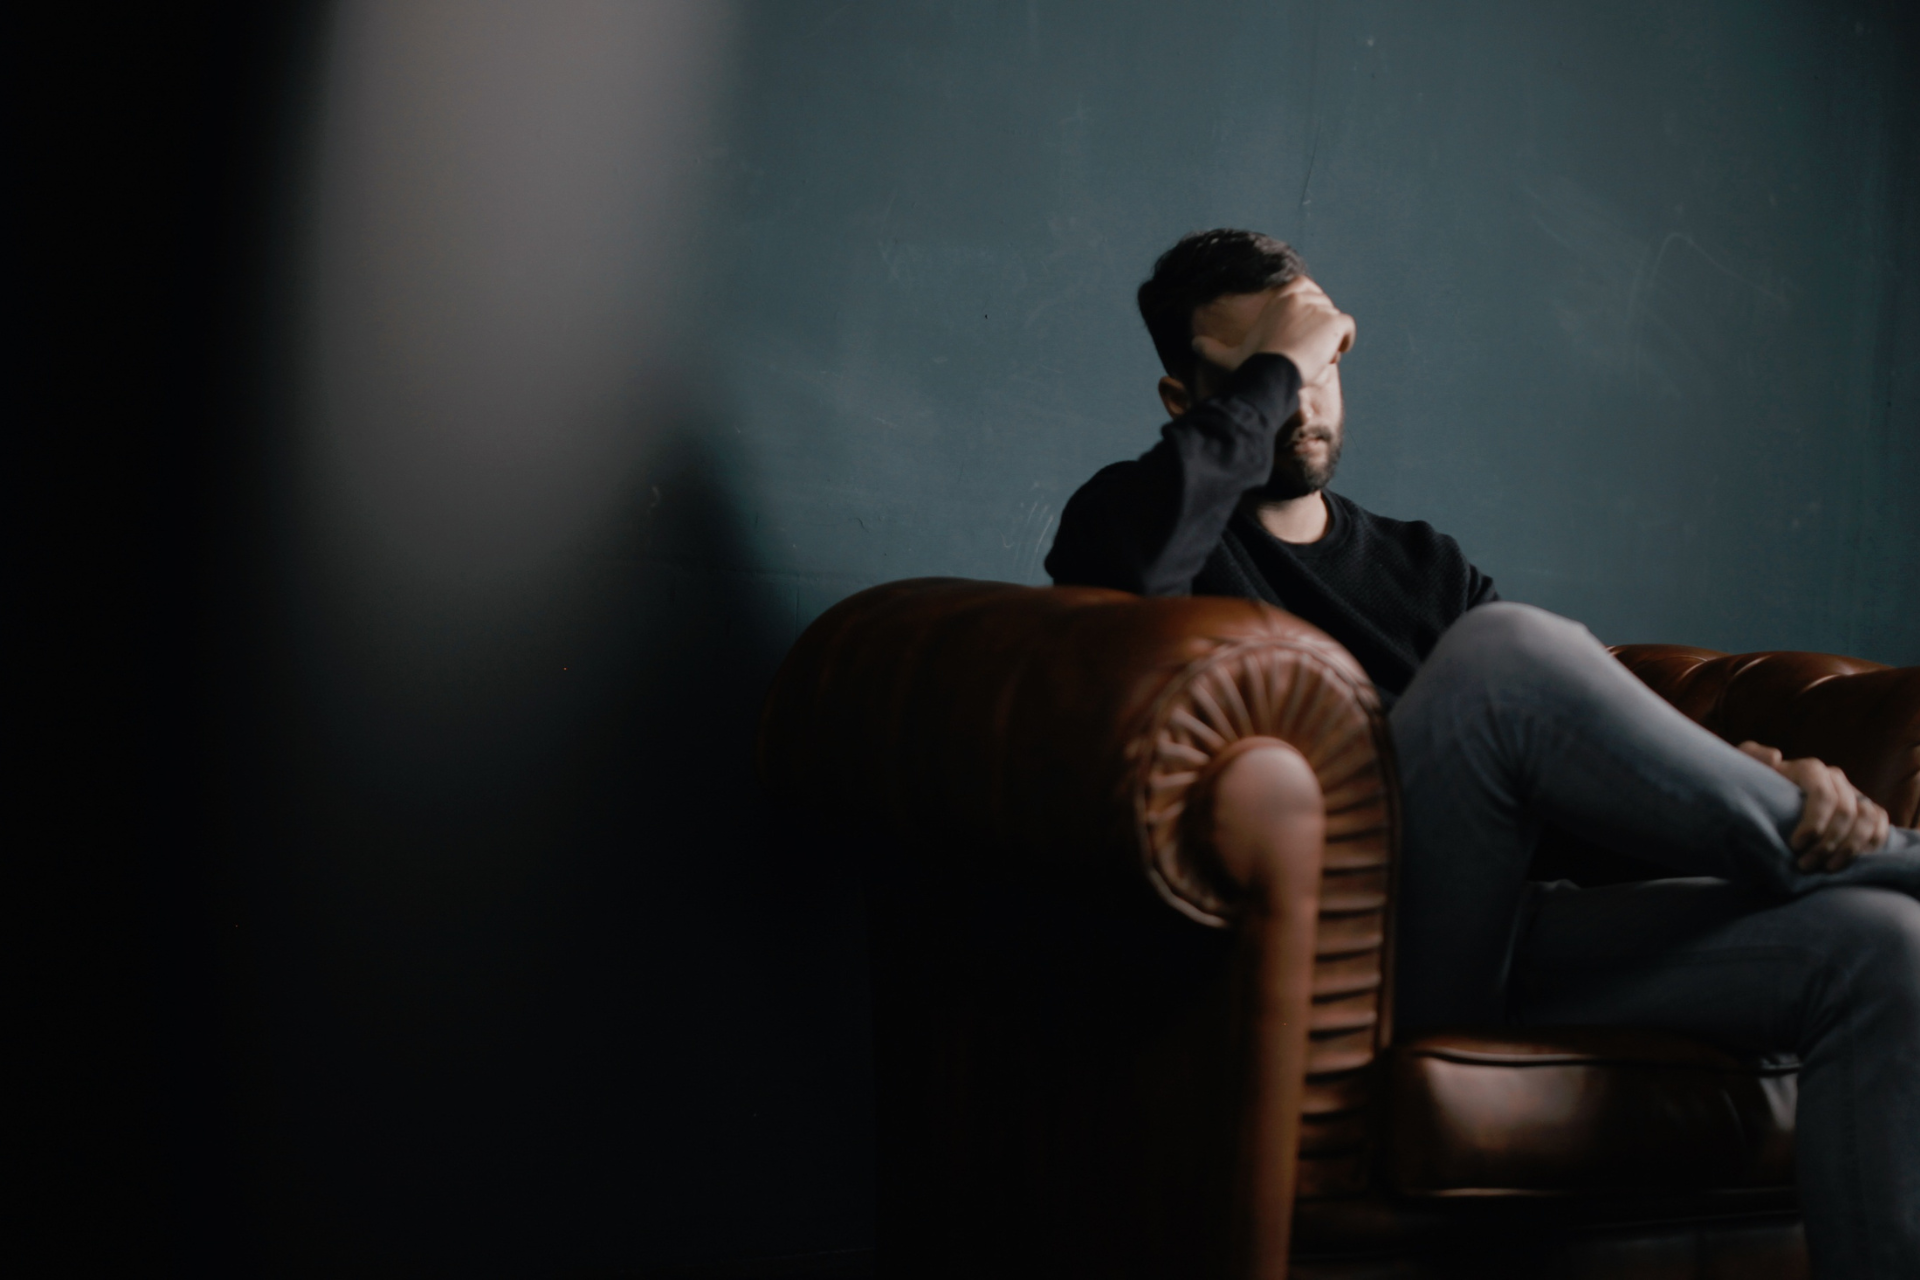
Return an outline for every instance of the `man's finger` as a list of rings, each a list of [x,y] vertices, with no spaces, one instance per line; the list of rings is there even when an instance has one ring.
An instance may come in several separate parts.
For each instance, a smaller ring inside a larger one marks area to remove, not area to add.
[[[1237,367],[1234,350],[1211,336],[1201,335],[1195,337],[1192,342],[1192,349],[1200,358],[1209,363],[1223,368],[1232,369]]]
[[[1801,849],[1800,867],[1810,872],[1830,870],[1829,863],[1850,830],[1857,810],[1856,793],[1837,771],[1815,759],[1788,762],[1808,799],[1801,824],[1809,829]]]
[[[1837,852],[1851,826],[1857,810],[1856,794],[1837,771],[1827,766],[1821,766],[1824,785],[1833,799],[1832,812],[1823,827],[1814,847],[1823,864]]]
[[[1819,844],[1820,855],[1826,871],[1841,870],[1853,858],[1848,843],[1859,815],[1861,797],[1837,770],[1829,770],[1829,779],[1835,795],[1835,810]]]
[[[1783,762],[1783,754],[1776,748],[1764,745],[1752,740],[1748,740],[1739,744],[1737,749],[1764,764],[1777,769]]]
[[[1812,870],[1816,849],[1838,805],[1838,799],[1823,769],[1816,760],[1791,761],[1788,776],[1803,790],[1804,804],[1801,819],[1790,839],[1791,846],[1802,856],[1803,869]]]
[[[1829,858],[1827,871],[1843,870],[1862,854],[1872,852],[1884,842],[1887,823],[1885,811],[1869,799],[1860,795],[1852,825],[1837,851]]]
[[[1854,824],[1843,847],[1848,851],[1848,862],[1861,854],[1873,852],[1885,842],[1891,822],[1884,809],[1863,794],[1856,792],[1857,806]]]

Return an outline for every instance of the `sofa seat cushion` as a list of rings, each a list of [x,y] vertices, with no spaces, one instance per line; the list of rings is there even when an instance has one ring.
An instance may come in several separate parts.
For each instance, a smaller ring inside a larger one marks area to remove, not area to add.
[[[1559,1028],[1432,1034],[1395,1047],[1389,1058],[1391,1119],[1387,1155],[1390,1186],[1402,1195],[1429,1197],[1520,1197],[1738,1191],[1791,1186],[1798,1064],[1790,1059],[1743,1058],[1686,1037],[1660,1032],[1604,1028]]]

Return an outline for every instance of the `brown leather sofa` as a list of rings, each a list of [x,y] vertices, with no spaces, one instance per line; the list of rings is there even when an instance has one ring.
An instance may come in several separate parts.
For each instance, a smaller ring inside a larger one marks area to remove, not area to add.
[[[796,848],[855,848],[868,864],[879,1083],[880,1273],[908,1277],[1488,1276],[1785,1277],[1808,1274],[1792,1187],[1794,1064],[1748,1060],[1703,1043],[1638,1029],[1461,1029],[1395,1042],[1391,982],[1397,812],[1392,748],[1372,686],[1347,652],[1300,619],[1252,602],[930,579],[891,584],[855,595],[817,620],[788,655],[766,703],[757,750],[762,781],[796,817]],[[1627,646],[1618,657],[1685,712],[1732,741],[1750,737],[1835,763],[1906,825],[1920,817],[1920,671],[1812,654],[1725,655],[1674,646]],[[1634,874],[1568,836],[1551,855],[1601,878]]]

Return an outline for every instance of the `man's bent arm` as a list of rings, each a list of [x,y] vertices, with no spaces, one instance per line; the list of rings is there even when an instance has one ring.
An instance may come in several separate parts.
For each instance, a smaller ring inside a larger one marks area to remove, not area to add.
[[[1138,459],[1104,468],[1069,499],[1045,567],[1056,584],[1104,586],[1146,595],[1184,595],[1219,540],[1241,496],[1267,482],[1272,469],[1276,434],[1297,408],[1300,376],[1291,359],[1277,354],[1257,354],[1243,362],[1220,393],[1164,426],[1160,443]]]

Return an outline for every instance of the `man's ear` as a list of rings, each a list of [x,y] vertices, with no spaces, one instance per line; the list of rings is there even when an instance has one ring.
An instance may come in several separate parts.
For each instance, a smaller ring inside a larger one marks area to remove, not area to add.
[[[1184,416],[1192,406],[1190,394],[1187,387],[1180,381],[1170,376],[1164,376],[1158,381],[1158,393],[1163,405],[1171,418],[1178,418]]]

